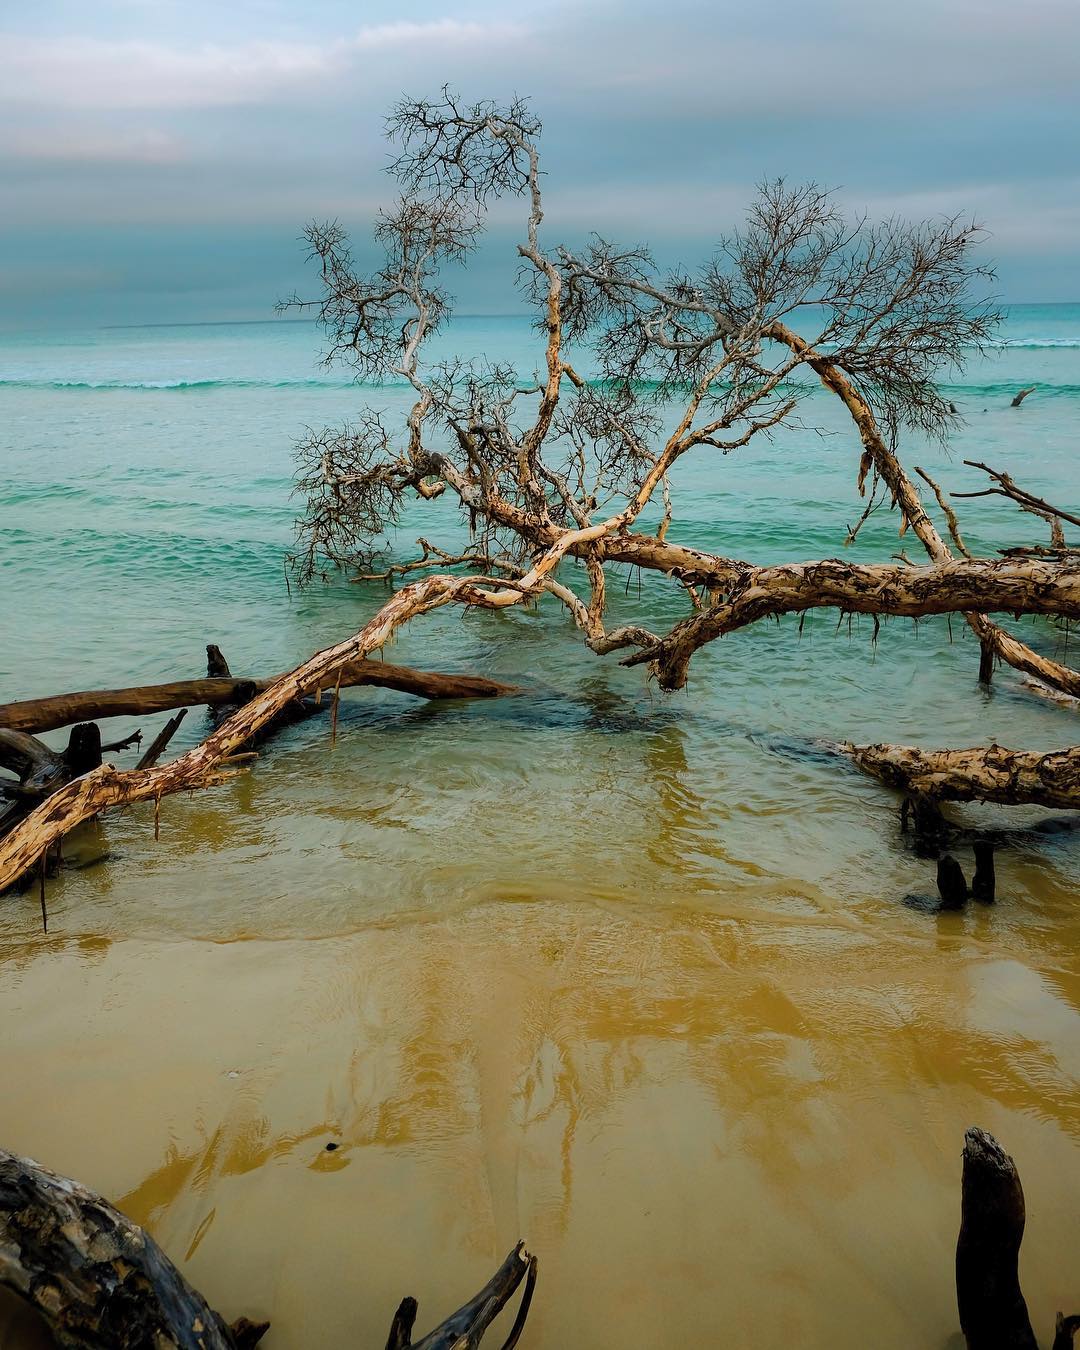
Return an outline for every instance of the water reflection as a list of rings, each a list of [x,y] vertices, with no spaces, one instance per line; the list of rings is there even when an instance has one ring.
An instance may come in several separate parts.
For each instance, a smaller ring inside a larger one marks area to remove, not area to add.
[[[1080,978],[1074,963],[1043,965],[1001,925],[973,934],[959,915],[935,926],[899,910],[881,910],[874,926],[762,909],[736,916],[654,902],[647,914],[535,893],[317,941],[154,942],[25,946],[18,979],[0,988],[0,1013],[23,1032],[4,1052],[11,1086],[2,1108],[4,1140],[96,1185],[152,1230],[223,1311],[271,1316],[279,1346],[376,1344],[400,1295],[412,1289],[435,1317],[521,1233],[542,1253],[544,1281],[532,1346],[709,1343],[720,1323],[735,1344],[759,1347],[776,1333],[805,1345],[864,1347],[866,1325],[886,1350],[946,1344],[955,1324],[950,1271],[963,1128],[975,1120],[998,1132],[1019,1160],[1029,1200],[1028,1296],[1033,1308],[1049,1308],[1068,1283],[1073,1220],[1060,1188],[1079,1158]],[[657,813],[642,829],[675,838],[700,807],[682,786],[684,740],[667,729],[646,760]],[[53,1111],[35,1070],[44,1061],[63,1092],[64,1112]],[[1061,921],[1060,941],[1079,938],[1076,917]]]

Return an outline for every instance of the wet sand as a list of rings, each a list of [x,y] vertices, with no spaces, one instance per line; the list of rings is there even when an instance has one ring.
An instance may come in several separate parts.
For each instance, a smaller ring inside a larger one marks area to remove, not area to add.
[[[764,888],[700,907],[681,902],[629,908],[583,894],[501,894],[499,887],[446,915],[415,915],[310,939],[39,936],[29,915],[0,944],[4,1143],[97,1188],[152,1231],[187,1276],[225,1316],[269,1317],[273,1350],[381,1345],[399,1297],[417,1295],[423,1331],[477,1288],[520,1235],[540,1256],[540,1281],[525,1342],[532,1350],[707,1344],[901,1350],[958,1346],[952,1277],[963,1128],[975,1122],[995,1132],[1017,1159],[1029,1201],[1022,1278],[1038,1331],[1046,1336],[1056,1309],[1076,1304],[1076,1204],[1080,1189],[1080,922],[1071,895],[1043,890],[1039,918],[1025,905],[932,918],[882,906],[867,917],[794,905]],[[21,1318],[0,1311],[4,1350],[37,1344]],[[143,876],[133,834],[124,861],[124,885],[160,885]],[[158,867],[195,887],[208,858],[193,867],[169,858]]]

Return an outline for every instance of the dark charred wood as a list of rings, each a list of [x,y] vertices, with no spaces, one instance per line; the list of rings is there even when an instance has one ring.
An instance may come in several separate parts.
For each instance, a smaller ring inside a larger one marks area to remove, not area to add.
[[[114,742],[102,744],[101,751],[103,755],[107,753],[125,750],[142,743],[142,735],[141,731],[137,731],[131,735]]]
[[[991,684],[995,664],[996,654],[993,644],[989,642],[982,642],[980,649],[980,661],[978,679],[980,683],[987,686]]]
[[[67,748],[64,753],[64,758],[71,777],[76,777],[99,766],[102,761],[102,745],[100,729],[95,721],[75,725],[71,731]]]
[[[976,865],[971,887],[971,894],[974,899],[983,903],[993,903],[995,899],[996,883],[994,856],[994,844],[992,840],[983,839],[974,841],[973,848]]]
[[[1073,1350],[1075,1334],[1080,1330],[1080,1315],[1065,1316],[1058,1311],[1056,1319],[1055,1338],[1051,1350]]]
[[[962,1216],[956,1254],[956,1282],[959,1317],[968,1350],[1038,1350],[1018,1276],[1018,1258],[1025,1225],[1024,1195],[1015,1164],[992,1135],[974,1127],[965,1133],[962,1182]]]
[[[137,764],[137,769],[145,769],[153,766],[164,751],[187,714],[187,708],[182,708],[174,717],[168,720]]]
[[[962,909],[968,897],[968,888],[963,872],[957,860],[946,853],[937,862],[937,885],[943,909],[950,910]]]
[[[416,1300],[405,1298],[394,1315],[386,1350],[475,1350],[495,1318],[506,1305],[524,1278],[526,1284],[518,1314],[511,1332],[501,1350],[510,1350],[517,1343],[527,1318],[536,1280],[537,1262],[519,1242],[483,1289],[430,1333],[414,1344],[410,1339],[417,1309]]]
[[[415,1299],[407,1296],[400,1304],[394,1316],[385,1350],[409,1350],[412,1330],[417,1315],[418,1305]]]
[[[36,1309],[59,1345],[74,1350],[248,1350],[259,1342],[270,1325],[242,1318],[229,1326],[186,1281],[153,1239],[98,1195],[28,1159],[0,1150],[0,1282]],[[483,1289],[419,1342],[410,1340],[417,1312],[416,1299],[405,1298],[394,1315],[386,1350],[474,1350],[524,1279],[525,1287],[517,1317],[502,1350],[513,1350],[527,1319],[536,1280],[537,1261],[518,1243]]]
[[[269,1325],[242,1320],[232,1329],[183,1278],[151,1237],[98,1195],[32,1161],[0,1150],[0,1282],[34,1307],[50,1329],[58,1345],[75,1350],[238,1350],[255,1345]]]
[[[206,650],[207,656],[207,677],[212,678],[230,678],[232,673],[228,663],[220,649],[216,644],[207,644]]]

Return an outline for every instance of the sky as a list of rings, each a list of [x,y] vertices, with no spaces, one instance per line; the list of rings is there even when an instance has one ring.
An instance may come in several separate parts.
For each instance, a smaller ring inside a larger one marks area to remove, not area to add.
[[[590,229],[626,243],[649,242],[664,261],[691,266],[738,222],[756,182],[777,175],[829,185],[849,210],[916,217],[971,213],[989,230],[984,256],[997,264],[999,297],[1011,301],[1080,301],[1080,0],[779,0],[751,6],[743,0],[586,0],[580,4],[347,0],[0,0],[0,323],[7,328],[266,318],[284,293],[312,290],[298,234],[308,219],[337,217],[355,231],[362,257],[373,214],[392,194],[382,120],[400,95],[432,96],[447,82],[466,99],[528,96],[543,123],[547,240],[580,240]],[[470,272],[451,281],[463,311],[514,312],[516,212],[504,203]]]

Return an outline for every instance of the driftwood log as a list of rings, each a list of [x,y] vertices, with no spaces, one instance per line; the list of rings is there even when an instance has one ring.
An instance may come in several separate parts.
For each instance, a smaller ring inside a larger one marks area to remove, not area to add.
[[[1062,809],[1080,808],[1080,746],[1046,753],[1012,750],[996,745],[982,748],[925,750],[916,747],[886,744],[860,745],[844,743],[839,746],[860,768],[900,791],[936,801],[985,801],[1010,805],[1024,803]]]
[[[282,676],[245,679],[226,677],[176,681],[161,684],[63,694],[0,705],[0,728],[31,732],[47,731],[78,722],[117,716],[141,716],[183,707],[204,705],[213,707],[243,702],[244,685],[254,686],[254,693],[265,692]],[[342,666],[340,688],[368,685],[392,689],[429,699],[495,697],[513,692],[515,687],[484,677],[426,672],[379,661],[361,659]],[[326,687],[332,691],[337,683],[337,672]]]
[[[956,1253],[956,1283],[959,1318],[968,1350],[1039,1350],[1018,1277],[1018,1259],[1025,1226],[1025,1201],[1020,1179],[1013,1160],[989,1133],[973,1127],[965,1133],[962,1180],[962,1215]],[[1053,1350],[1072,1350],[1074,1334],[1080,1327],[1080,1317],[1057,1313]]]
[[[150,1235],[89,1189],[30,1160],[0,1150],[0,1283],[34,1306],[59,1346],[72,1350],[248,1350],[262,1339],[270,1325],[241,1318],[229,1326],[187,1282]],[[515,1346],[528,1316],[538,1264],[519,1242],[483,1289],[419,1342],[409,1341],[417,1307],[415,1298],[404,1299],[394,1318],[387,1350],[472,1350],[523,1281],[526,1287],[514,1326],[502,1350]]]
[[[503,588],[494,593],[482,589],[478,578],[435,576],[400,589],[358,633],[330,648],[323,649],[294,670],[263,685],[197,746],[170,763],[145,769],[119,770],[105,763],[56,790],[0,840],[0,894],[21,879],[73,828],[107,809],[161,798],[174,792],[223,784],[237,771],[226,766],[230,757],[246,750],[253,739],[310,695],[331,694],[347,681],[374,683],[380,677],[387,685],[431,697],[447,697],[452,686],[458,698],[510,693],[513,687],[475,677],[433,676],[397,667],[383,670],[383,663],[368,660],[372,652],[382,650],[401,626],[412,618],[455,601],[496,608],[521,602],[521,589]],[[26,705],[7,705],[0,717],[53,720],[78,715],[79,696],[60,696],[61,706],[39,699],[28,713]],[[225,680],[221,692],[226,703],[237,701],[236,680]],[[113,713],[128,709],[143,696],[140,690],[136,699],[110,701]],[[177,706],[176,686],[165,703],[157,702],[158,709]],[[187,686],[178,702],[190,702],[191,682],[180,682]],[[549,568],[562,556],[560,551],[547,562]]]

